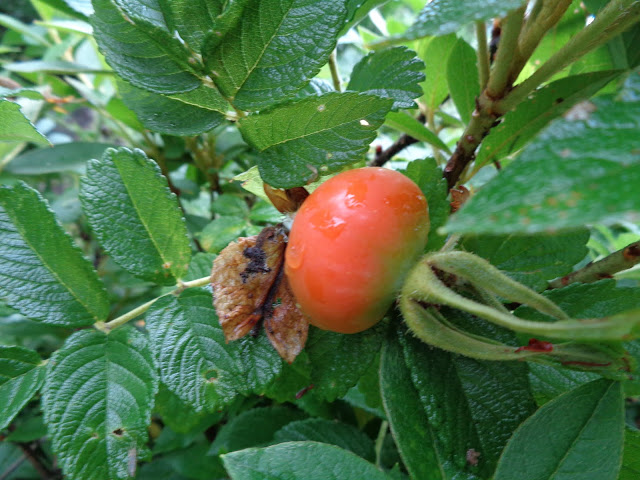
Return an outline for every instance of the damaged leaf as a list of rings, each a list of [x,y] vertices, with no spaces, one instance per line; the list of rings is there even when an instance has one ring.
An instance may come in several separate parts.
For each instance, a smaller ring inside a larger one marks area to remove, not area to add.
[[[286,244],[286,235],[281,226],[264,228],[259,235],[245,238],[239,238],[237,242],[232,243],[221,252],[214,262],[212,273],[212,285],[214,296],[214,303],[226,340],[231,341],[240,339],[257,327],[260,320],[264,319],[267,335],[273,346],[286,361],[291,363],[305,346],[309,324],[299,311],[283,271],[284,255]]]
[[[271,343],[285,361],[292,363],[305,346],[307,338],[309,324],[297,307],[295,298],[290,288],[287,277],[282,272],[280,281],[278,285],[269,310],[265,309],[264,322],[267,335]]]

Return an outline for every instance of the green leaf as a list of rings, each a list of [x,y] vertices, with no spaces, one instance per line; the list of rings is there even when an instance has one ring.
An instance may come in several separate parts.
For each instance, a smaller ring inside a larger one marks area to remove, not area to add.
[[[587,229],[576,230],[555,234],[541,234],[528,236],[506,235],[499,236],[491,235],[465,236],[461,245],[466,250],[474,253],[488,260],[491,264],[510,276],[517,281],[524,284],[537,291],[544,291],[548,286],[548,281],[571,272],[574,266],[587,256],[588,250],[586,245],[590,235]]]
[[[188,271],[184,278],[185,282],[205,277],[211,275],[212,266],[216,256],[215,254],[206,253],[202,252],[198,252],[193,256],[189,265]]]
[[[518,425],[534,411],[535,403],[530,393],[526,365],[519,362],[502,362],[480,361],[437,350],[428,349],[417,339],[408,335],[399,336],[404,348],[405,360],[411,373],[411,377],[431,426],[436,433],[442,463],[449,463],[453,469],[487,475],[492,472],[504,446]],[[473,332],[488,328],[481,323],[470,325],[463,315],[456,317],[453,311],[446,310],[442,313],[459,328],[459,322],[465,322],[464,329]],[[467,465],[467,453],[470,448],[481,454],[477,469]],[[510,343],[512,335],[508,333],[495,333],[490,337]]]
[[[585,284],[576,283],[560,289],[547,290],[543,295],[553,301],[571,318],[601,318],[618,314],[637,308],[640,303],[640,288],[618,287],[615,280],[609,279],[604,279],[595,283]],[[533,320],[544,320],[549,318],[529,307],[521,306],[514,312],[520,317]]]
[[[265,393],[269,398],[272,398],[278,402],[296,402],[298,393],[304,392],[303,400],[306,397],[307,391],[311,384],[311,365],[306,350],[303,350],[296,358],[293,364],[284,363],[283,368],[281,373],[267,389]]]
[[[205,428],[219,420],[219,412],[213,415],[202,412],[197,412],[189,405],[184,402],[176,395],[170,391],[167,387],[160,383],[159,387],[158,394],[155,400],[155,412],[161,416],[163,423],[176,433],[183,434],[192,433],[192,431],[204,424]],[[154,446],[154,453],[157,449],[157,442]]]
[[[420,141],[427,143],[448,153],[451,153],[447,145],[435,134],[423,124],[406,112],[391,112],[387,114],[385,125],[408,135]]]
[[[131,479],[130,465],[138,457],[144,456],[148,439],[147,427],[150,422],[153,399],[157,390],[157,379],[147,338],[133,327],[126,326],[113,331],[108,335],[93,329],[77,332],[67,339],[64,346],[53,355],[49,362],[43,396],[43,409],[51,440],[59,462],[68,477],[91,480]]]
[[[233,480],[261,480],[268,479],[307,480],[388,480],[387,476],[373,465],[352,453],[332,445],[313,442],[289,442],[261,449],[253,448],[227,454],[222,456],[224,465]]]
[[[640,432],[637,430],[633,430],[626,428],[624,436],[624,451],[621,471],[618,480],[636,480],[640,475]]]
[[[309,357],[312,366],[311,379],[314,386],[314,392],[320,395],[328,401],[332,401],[346,394],[349,389],[355,385],[379,352],[383,337],[383,326],[378,326],[357,334],[347,335],[340,334],[315,328],[310,329],[309,336],[305,349]]]
[[[30,442],[37,441],[47,435],[47,429],[42,416],[40,415],[35,415],[33,411],[27,408],[25,414],[20,416],[14,424],[15,428],[5,438],[6,441],[15,442]],[[40,367],[41,372],[39,386],[44,382],[46,368]]]
[[[233,216],[222,216],[207,224],[198,237],[202,247],[207,252],[214,253],[218,253],[223,249],[231,242],[242,235],[248,225],[244,218]]]
[[[438,36],[456,32],[465,25],[479,20],[487,20],[504,16],[510,11],[519,7],[523,4],[523,0],[434,0],[426,4],[415,22],[400,38],[404,40],[412,40],[431,35]]]
[[[620,384],[604,380],[596,380],[561,396],[544,405],[518,429],[506,447],[495,475],[495,480],[517,479],[522,480],[571,478],[575,480],[616,480],[620,469],[623,441],[624,414],[622,389]]]
[[[591,284],[572,284],[564,288],[545,291],[543,295],[550,299],[572,318],[604,318],[635,309],[640,303],[640,288],[619,287],[614,279],[605,279]],[[539,403],[544,403],[559,395],[599,377],[595,374],[544,365],[530,364],[530,377],[534,395]],[[521,306],[515,311],[516,315],[522,318],[539,321],[549,321],[549,318],[526,306]],[[633,354],[633,350],[628,341],[624,347]]]
[[[223,11],[225,0],[159,0],[158,2],[166,21],[167,26],[170,31],[177,31],[181,38],[194,52],[201,52],[204,43],[207,36],[211,30],[217,27],[216,22],[218,17]],[[241,1],[240,4],[247,2]]]
[[[538,405],[542,405],[560,395],[589,382],[601,378],[597,373],[570,370],[563,368],[558,368],[548,365],[539,364],[531,362],[529,366],[530,373],[529,378],[532,391]]]
[[[418,53],[420,57],[424,62],[426,66],[425,72],[426,77],[421,86],[424,93],[423,100],[426,106],[432,111],[437,110],[440,105],[444,100],[449,92],[447,78],[447,67],[450,56],[453,49],[457,44],[457,38],[455,34],[450,34],[431,39],[420,41],[418,49]]]
[[[57,75],[75,75],[81,73],[108,73],[112,71],[99,68],[94,68],[81,64],[67,61],[57,60],[33,60],[31,61],[17,62],[3,65],[3,68],[12,72],[21,73],[47,73]]]
[[[351,425],[345,423],[319,418],[310,418],[310,419],[294,421],[283,427],[274,434],[274,442],[279,443],[297,441],[311,441],[324,443],[334,445],[352,452],[368,461],[374,461],[375,455],[373,441],[363,432]]]
[[[447,465],[443,465],[440,457],[439,444],[436,427],[430,424],[419,395],[411,380],[411,374],[405,362],[402,347],[396,338],[392,337],[384,343],[382,353],[380,367],[380,385],[384,406],[396,444],[406,467],[411,476],[416,479],[445,480],[450,477],[444,473],[449,469]]]
[[[451,97],[454,103],[462,121],[466,124],[470,121],[472,112],[475,110],[475,103],[476,99],[480,93],[479,79],[477,65],[476,52],[467,42],[462,39],[458,39],[449,56],[447,63],[447,80]]]
[[[224,216],[249,217],[249,208],[244,197],[242,196],[227,193],[218,196],[212,203],[211,208],[214,213]]]
[[[50,324],[68,327],[80,327],[104,320],[109,313],[109,303],[106,292],[91,265],[56,220],[50,208],[37,192],[21,182],[11,188],[0,187],[0,274],[0,294],[9,304],[31,319]]]
[[[64,3],[68,5],[73,10],[82,14],[86,16],[90,16],[93,12],[93,8],[90,0],[64,0]]]
[[[156,2],[138,2],[134,0],[108,0],[94,0],[93,5],[95,11],[90,20],[93,27],[95,38],[106,60],[115,71],[126,80],[138,87],[157,93],[169,94],[190,91],[201,85],[201,81],[198,77],[201,73],[202,67],[197,60],[189,62],[192,55],[168,29]]]
[[[317,78],[314,78],[302,89],[292,98],[301,99],[310,96],[318,96],[322,95],[326,93],[335,92],[335,90],[332,84],[325,80]]]
[[[49,145],[49,142],[22,113],[18,104],[4,99],[0,99],[0,143],[6,142],[10,143],[31,142],[43,145]]]
[[[41,46],[50,47],[51,43],[46,38],[41,35],[37,29],[32,26],[26,24],[11,16],[0,13],[0,25],[16,32]]]
[[[185,292],[177,298],[173,296],[160,299],[152,306],[147,315],[147,327],[149,331],[162,382],[177,396],[198,411],[213,411],[227,405],[239,394],[248,395],[252,393],[262,394],[266,388],[281,371],[282,361],[265,336],[261,334],[258,338],[246,337],[237,341],[226,343],[213,306],[211,292],[194,288]]]
[[[250,447],[260,447],[269,445],[274,443],[274,435],[283,427],[289,423],[303,419],[307,416],[302,411],[281,405],[269,406],[271,407],[255,408],[243,412],[220,428],[209,450],[209,455],[216,455],[239,450]]]
[[[347,21],[341,31],[339,36],[344,35],[349,29],[353,27],[365,18],[369,13],[372,10],[378,6],[387,2],[389,0],[346,0],[345,3],[347,10]]]
[[[27,98],[33,100],[43,100],[44,97],[39,88],[35,87],[31,87],[9,88],[0,86],[0,98],[13,97],[20,97]],[[0,46],[0,54],[1,52],[1,48]]]
[[[447,183],[442,177],[442,171],[433,158],[426,158],[428,159],[414,161],[408,164],[407,169],[402,172],[415,182],[426,196],[428,205],[430,221],[430,229],[427,244],[427,250],[436,250],[443,245],[446,237],[438,233],[438,229],[445,224],[450,212],[450,204],[447,198]]]
[[[587,120],[560,119],[554,122],[533,142],[524,149],[515,162],[503,170],[501,174],[485,185],[451,220],[445,228],[448,232],[485,233],[529,233],[574,228],[589,223],[612,224],[626,219],[633,221],[640,211],[640,199],[635,188],[640,182],[640,138],[637,134],[637,126],[640,121],[640,103],[624,103],[601,97],[593,101],[596,110],[589,114]]]
[[[422,93],[419,83],[425,79],[423,62],[418,58],[414,52],[404,47],[396,47],[389,49],[370,53],[357,63],[353,69],[347,89],[379,96],[385,98],[390,98],[394,100],[391,110],[395,111],[402,109],[416,108],[417,106],[413,99],[420,97]]]
[[[113,145],[101,143],[85,142],[69,142],[71,143],[58,144],[51,147],[30,150],[12,160],[3,170],[16,175],[38,175],[74,171],[72,172],[85,173],[86,164],[89,159],[101,157],[105,150]]]
[[[561,79],[540,88],[512,111],[506,114],[500,124],[491,130],[489,135],[483,140],[475,165],[480,166],[499,159],[521,148],[551,121],[563,114],[577,103],[592,96],[610,81],[620,75],[621,71],[605,71],[575,75]]]
[[[41,357],[35,352],[25,348],[14,346],[0,346],[0,431],[4,430],[26,404],[40,388],[44,380],[45,370],[42,366]]]
[[[170,465],[171,469],[180,474],[180,480],[185,479],[198,480],[227,479],[228,477],[219,458],[212,458],[205,455],[210,444],[205,439],[187,448],[175,451],[161,457],[160,462],[165,461]],[[162,469],[156,470],[155,476],[151,477],[153,479],[164,478],[168,469],[165,464]],[[156,463],[155,459],[151,464]]]
[[[330,93],[317,97],[310,97],[240,119],[240,129],[245,139],[263,153],[258,161],[261,177],[273,187],[289,188],[303,185],[321,175],[335,172],[343,167],[357,162],[362,159],[393,101],[374,96],[347,92],[343,93]]]
[[[330,53],[335,47],[338,33],[344,24],[346,13],[343,0],[326,0],[320,3],[309,0],[249,0],[237,25],[222,38],[214,50],[203,52],[205,63],[220,91],[239,109],[253,111],[273,105],[293,95],[309,82],[326,62]]]
[[[371,364],[359,380],[357,385],[351,388],[343,398],[347,402],[354,406],[362,409],[381,419],[386,420],[386,415],[384,411],[380,387],[380,359],[378,356]]]
[[[7,480],[14,480],[31,479],[35,480],[42,477],[29,462],[24,462],[24,452],[15,444],[6,441],[4,442],[0,442],[0,469],[4,472],[10,471],[10,474]],[[14,470],[8,470],[16,466],[18,467]]]
[[[145,127],[153,131],[170,135],[185,136],[197,135],[206,132],[219,125],[225,118],[224,113],[227,109],[228,105],[221,96],[218,91],[203,85],[189,92],[170,95],[163,95],[149,92],[121,80],[117,85],[126,106],[134,111]]]
[[[84,210],[97,237],[116,262],[131,273],[143,279],[166,285],[175,284],[186,272],[191,253],[185,224],[175,196],[170,190],[156,163],[146,157],[143,151],[122,148],[107,150],[101,159],[89,161],[87,175],[82,181],[80,194]]]

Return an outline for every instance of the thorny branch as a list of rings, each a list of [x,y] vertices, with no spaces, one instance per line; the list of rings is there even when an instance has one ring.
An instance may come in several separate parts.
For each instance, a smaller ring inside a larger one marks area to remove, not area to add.
[[[587,283],[591,283],[606,278],[612,278],[615,273],[631,268],[640,263],[640,241],[631,244],[622,249],[615,252],[600,260],[590,263],[579,270],[550,282],[549,288],[560,288],[576,282]]]

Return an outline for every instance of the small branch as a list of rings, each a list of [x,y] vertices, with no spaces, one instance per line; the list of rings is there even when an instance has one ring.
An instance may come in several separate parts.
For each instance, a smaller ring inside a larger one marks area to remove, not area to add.
[[[585,283],[591,283],[606,278],[612,278],[615,273],[631,268],[640,263],[640,241],[631,244],[620,250],[613,253],[598,261],[590,263],[581,269],[574,272],[563,277],[556,279],[549,283],[549,289],[560,288],[576,282]]]
[[[460,177],[470,162],[474,160],[475,156],[475,151],[482,140],[493,126],[499,117],[499,115],[493,112],[492,106],[493,101],[483,92],[477,101],[476,109],[473,113],[470,121],[457,144],[455,150],[444,168],[443,176],[447,181],[448,185],[448,189],[454,188]]]
[[[504,46],[509,42],[507,35],[513,37],[517,28],[515,13],[521,10],[511,13],[511,33],[505,31],[507,25],[503,26],[497,54],[487,87],[477,100],[477,105],[472,117],[447,164],[442,175],[447,180],[449,189],[454,187],[469,164],[475,157],[475,151],[482,140],[489,132],[499,118],[525,100],[529,94],[550,77],[593,49],[605,43],[628,28],[640,19],[640,3],[636,0],[612,0],[598,15],[594,21],[574,36],[530,77],[508,92],[511,80],[515,74],[514,65],[506,53],[516,51],[514,47]],[[499,90],[503,85],[505,90]]]
[[[371,162],[371,166],[382,166],[395,155],[409,146],[420,141],[406,134],[402,134],[399,139],[386,149],[376,154],[375,159]],[[417,119],[417,120],[423,123],[427,120],[424,114],[420,114]]]
[[[178,295],[183,291],[189,288],[199,287],[207,285],[211,282],[211,276],[203,277],[202,278],[187,282],[179,282],[177,288],[167,293],[145,303],[137,307],[129,312],[114,319],[108,322],[96,322],[93,327],[107,334],[114,329],[125,324],[141,315],[145,312],[159,299],[169,295]]]
[[[477,54],[479,77],[481,91],[485,89],[489,78],[490,68],[490,60],[489,56],[487,35],[485,22],[481,21],[477,21],[475,24],[478,47]]]
[[[513,63],[513,69],[510,78],[511,83],[516,81],[517,77],[520,73],[546,33],[558,23],[571,5],[572,0],[540,0],[536,4],[529,17],[526,21],[520,36],[518,43],[518,48]]]
[[[341,92],[341,82],[338,68],[337,64],[337,60],[336,49],[330,54],[329,61],[329,67],[331,72],[333,84],[334,87],[337,92]]]
[[[525,10],[525,5],[509,14],[502,23],[501,30],[501,37],[495,59],[489,77],[486,90],[488,96],[494,99],[503,97],[506,91],[510,86],[509,81],[511,70],[511,66],[515,52],[517,48],[519,35],[522,28]]]
[[[522,101],[535,89],[554,75],[587,53],[607,42],[612,38],[626,30],[640,19],[640,3],[636,0],[612,0],[596,17],[594,21],[577,33],[559,50],[528,78],[520,84],[501,101],[497,103],[496,110],[503,113],[513,108]]]

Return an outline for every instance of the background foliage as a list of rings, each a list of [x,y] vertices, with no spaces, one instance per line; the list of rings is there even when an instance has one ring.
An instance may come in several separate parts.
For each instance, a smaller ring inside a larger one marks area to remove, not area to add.
[[[622,313],[635,326],[640,318],[640,269],[601,274],[600,281],[548,289],[553,281],[640,240],[640,54],[640,2],[629,0],[556,1],[406,0],[160,0],[35,0],[3,2],[0,12],[0,479],[152,479],[481,479],[636,479],[640,473],[639,387],[635,365],[640,359],[637,335],[588,345],[606,356],[617,351],[627,364],[623,372],[601,364],[483,360],[430,347],[409,332],[397,307],[375,328],[351,336],[311,328],[306,347],[291,365],[280,359],[264,332],[226,343],[207,285],[213,260],[228,243],[284,220],[264,194],[263,181],[276,188],[313,187],[332,173],[367,164],[384,164],[410,176],[428,196],[431,224],[427,253],[456,245],[485,259],[513,279],[550,298],[574,318],[604,318]],[[541,9],[552,19],[535,43],[522,43],[512,58],[530,49],[516,78],[505,79],[500,99],[485,96],[500,75],[500,50],[489,80],[482,72],[500,39],[509,48],[511,18],[534,17]],[[444,307],[439,311],[453,329],[516,349],[531,339],[458,310]],[[626,12],[624,32],[603,28],[589,42],[581,38],[607,18],[609,2]],[[471,199],[454,214],[448,187],[465,183]],[[451,184],[445,165],[462,152],[468,161]],[[506,304],[520,319],[550,320],[530,307]],[[531,79],[540,79],[528,92],[517,88]],[[487,102],[496,110],[493,118],[484,118]],[[502,35],[491,20],[504,17]]]

